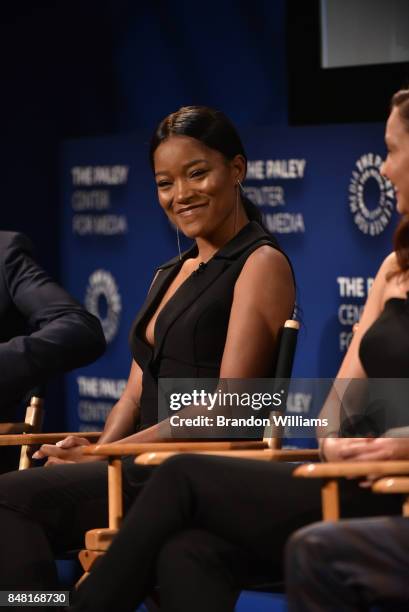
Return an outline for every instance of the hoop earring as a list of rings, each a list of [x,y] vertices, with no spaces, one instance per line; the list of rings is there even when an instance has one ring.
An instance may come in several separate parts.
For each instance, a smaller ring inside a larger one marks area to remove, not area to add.
[[[234,215],[234,234],[236,234],[237,228],[237,221],[239,204],[240,196],[240,191],[242,188],[240,181],[237,181],[236,197],[236,201]]]
[[[182,257],[181,252],[180,242],[179,231],[178,227],[176,225],[177,246],[178,246],[179,261],[181,261]]]

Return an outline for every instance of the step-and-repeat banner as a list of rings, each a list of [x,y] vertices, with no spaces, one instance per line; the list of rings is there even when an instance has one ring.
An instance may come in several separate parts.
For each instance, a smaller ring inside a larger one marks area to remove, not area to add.
[[[267,226],[291,258],[296,273],[299,314],[302,323],[294,371],[296,377],[322,378],[334,376],[350,340],[352,325],[358,320],[377,268],[392,246],[392,234],[397,222],[393,187],[379,172],[385,153],[382,124],[364,124],[280,129],[254,128],[241,132],[249,159],[245,191],[262,210]],[[143,301],[157,265],[177,254],[176,235],[157,203],[153,175],[148,162],[148,134],[131,134],[100,139],[65,142],[62,153],[62,180],[63,192],[62,245],[63,279],[65,287],[101,319],[108,345],[107,353],[96,363],[67,375],[67,429],[89,430],[100,427],[125,385],[131,362],[128,339],[131,323]],[[305,416],[317,412],[313,394],[304,380],[302,387],[289,395],[288,412]]]

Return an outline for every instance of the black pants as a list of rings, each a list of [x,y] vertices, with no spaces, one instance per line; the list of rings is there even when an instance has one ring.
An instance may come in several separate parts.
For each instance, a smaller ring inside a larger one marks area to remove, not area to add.
[[[241,586],[256,576],[275,579],[280,575],[284,545],[289,535],[298,528],[321,518],[319,481],[292,479],[293,465],[189,455],[173,457],[157,469],[131,507],[120,531],[107,553],[79,590],[70,609],[76,612],[130,612],[143,600],[155,583],[159,585],[162,609],[167,612],[208,612],[232,611]],[[391,514],[400,512],[400,500],[390,496],[375,496],[351,482],[346,482],[343,493],[344,515]]]
[[[14,446],[8,447],[0,447],[0,475],[6,473],[10,471],[14,471],[18,469],[20,457],[20,447]]]
[[[389,612],[406,612],[409,608],[409,519],[401,517],[384,517],[378,518],[350,520],[337,523],[319,523],[300,530],[289,540],[287,551],[287,586],[289,598],[289,609],[293,612],[320,612],[325,609],[335,612],[359,612],[368,611],[374,608]]]
[[[3,474],[0,479],[0,590],[14,589],[41,590],[58,586],[56,568],[54,559],[59,553],[84,547],[84,534],[89,529],[107,526],[108,518],[107,495],[107,463],[99,461],[90,463],[55,466],[47,468],[35,468],[28,470]],[[132,465],[132,479],[124,478],[124,495],[125,507],[128,507],[151,472],[151,468],[135,469],[132,457],[124,460],[124,473],[128,464]]]

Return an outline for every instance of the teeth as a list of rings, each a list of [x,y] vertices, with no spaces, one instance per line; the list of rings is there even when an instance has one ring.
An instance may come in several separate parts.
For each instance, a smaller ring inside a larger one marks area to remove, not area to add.
[[[197,206],[193,206],[185,208],[179,211],[179,214],[181,214],[193,211],[194,210],[203,206],[205,205],[195,205]]]

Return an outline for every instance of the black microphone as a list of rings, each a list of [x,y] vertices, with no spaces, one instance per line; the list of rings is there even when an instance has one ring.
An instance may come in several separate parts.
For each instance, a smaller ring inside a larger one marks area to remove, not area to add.
[[[207,266],[207,262],[201,262],[198,267],[194,272],[196,273],[194,274],[200,274],[204,272]]]

